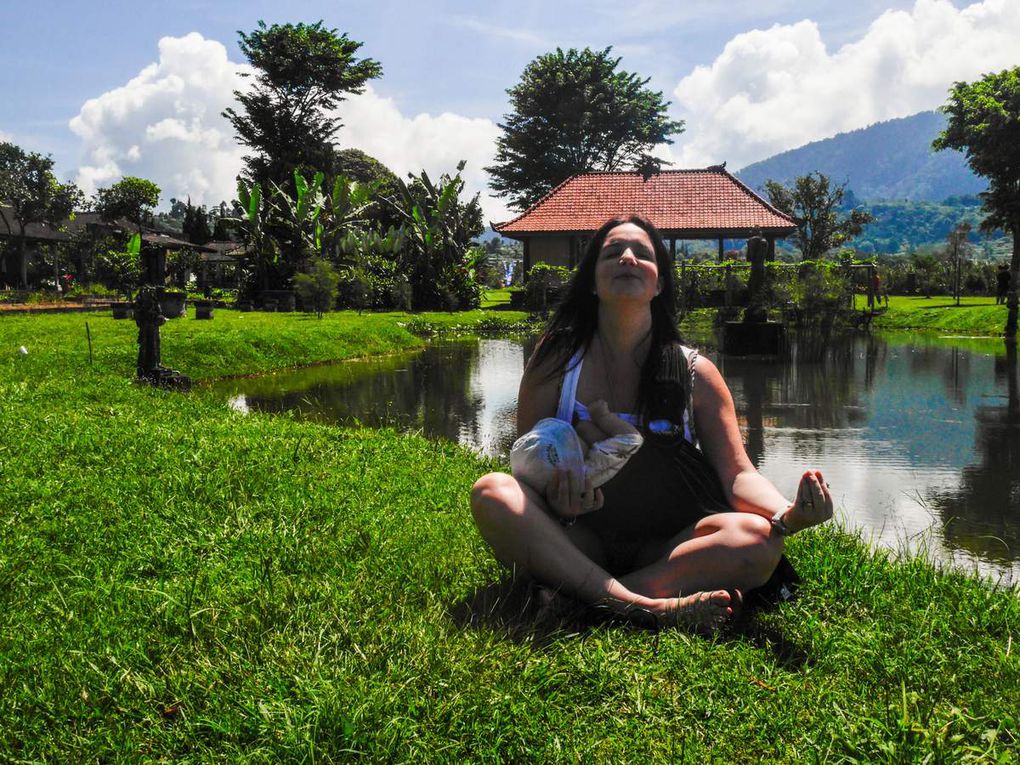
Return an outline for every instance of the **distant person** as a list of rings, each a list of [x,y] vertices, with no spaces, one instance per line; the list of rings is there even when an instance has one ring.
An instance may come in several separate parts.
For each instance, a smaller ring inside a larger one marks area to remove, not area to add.
[[[868,307],[873,310],[878,303],[879,305],[881,298],[881,280],[877,268],[872,270],[870,282],[870,286],[868,296]]]
[[[1008,264],[1003,263],[998,267],[997,277],[996,304],[1006,304],[1011,284],[1011,274]]]
[[[616,416],[638,427],[644,442],[613,478],[597,489],[564,469],[558,470],[543,492],[507,473],[488,473],[472,489],[471,507],[478,529],[497,559],[517,574],[557,593],[626,617],[654,616],[657,624],[683,624],[708,630],[731,617],[743,593],[764,586],[783,563],[784,538],[832,518],[832,495],[819,470],[803,472],[794,502],[787,499],[753,466],[744,448],[732,396],[715,364],[681,343],[675,313],[673,263],[655,227],[640,215],[610,219],[591,239],[583,259],[524,372],[518,399],[518,433],[527,434],[544,418],[555,417],[572,426],[587,443],[596,443],[607,431],[591,421],[605,416],[602,400]]]

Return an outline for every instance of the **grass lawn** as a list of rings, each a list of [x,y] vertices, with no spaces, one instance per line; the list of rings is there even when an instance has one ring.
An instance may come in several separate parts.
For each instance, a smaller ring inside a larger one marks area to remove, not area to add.
[[[954,297],[948,296],[936,296],[929,298],[910,296],[890,296],[889,311],[875,318],[873,328],[885,330],[910,329],[915,330],[929,330],[941,332],[1002,335],[1006,321],[1007,309],[1006,305],[996,305],[992,297],[961,297],[961,306],[956,306]]]
[[[134,324],[78,314],[0,318],[0,761],[532,762],[1017,762],[1020,697],[1020,603],[1015,592],[996,590],[962,573],[937,571],[919,559],[896,562],[836,529],[809,532],[790,540],[789,556],[806,580],[798,600],[755,618],[738,633],[705,640],[678,630],[654,633],[617,627],[565,628],[538,612],[521,589],[510,593],[470,523],[466,493],[474,478],[494,465],[452,445],[388,431],[340,429],[269,415],[240,415],[212,396],[151,390],[132,385]],[[321,321],[290,314],[218,313],[212,322],[172,321],[163,328],[165,361],[199,380],[412,347],[421,342],[402,327],[407,315],[329,315]],[[459,326],[485,317],[479,314],[428,317],[430,322]],[[88,365],[85,320],[94,340],[94,364]]]
[[[483,289],[482,296],[481,307],[484,309],[493,309],[500,310],[509,308],[510,302],[511,288],[505,287],[506,288],[488,289]]]

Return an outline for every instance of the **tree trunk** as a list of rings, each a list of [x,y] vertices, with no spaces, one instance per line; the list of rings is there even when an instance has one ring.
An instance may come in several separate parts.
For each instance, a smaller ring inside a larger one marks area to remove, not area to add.
[[[1011,265],[1011,276],[1010,287],[1007,299],[1007,320],[1004,332],[1007,339],[1016,340],[1018,325],[1018,288],[1020,288],[1020,221],[1014,221],[1012,226],[1013,240],[1013,249]]]
[[[21,232],[21,236],[17,238],[17,277],[22,290],[29,290],[29,254],[25,252],[24,233],[24,228],[22,225]]]

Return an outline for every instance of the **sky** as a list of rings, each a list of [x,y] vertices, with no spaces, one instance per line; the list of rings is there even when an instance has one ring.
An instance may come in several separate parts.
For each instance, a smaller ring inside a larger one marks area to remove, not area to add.
[[[399,172],[450,172],[464,159],[468,193],[478,192],[488,220],[511,218],[503,200],[490,195],[484,167],[492,162],[501,119],[509,107],[506,93],[532,59],[558,47],[613,48],[623,70],[639,73],[670,102],[669,115],[686,122],[686,131],[655,152],[681,169],[724,162],[732,170],[815,140],[942,105],[953,82],[1020,65],[1020,0],[863,0],[839,4],[824,0],[562,0],[402,2],[398,1],[179,0],[174,3],[114,0],[87,5],[57,0],[0,0],[0,79],[5,97],[0,100],[0,138],[54,157],[58,178],[77,182],[88,194],[129,174],[151,179],[163,189],[162,207],[174,196],[209,205],[233,197],[243,152],[221,112],[234,103],[233,91],[245,84],[246,62],[237,45],[238,30],[251,31],[257,24],[319,21],[364,44],[359,54],[380,61],[384,75],[341,105],[340,146],[360,148]]]

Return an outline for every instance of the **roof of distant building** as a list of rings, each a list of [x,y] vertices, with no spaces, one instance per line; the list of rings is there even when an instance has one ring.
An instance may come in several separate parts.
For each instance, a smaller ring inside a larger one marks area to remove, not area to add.
[[[515,238],[531,235],[592,233],[612,217],[637,213],[646,217],[668,238],[743,238],[759,232],[784,237],[797,229],[795,220],[774,207],[720,166],[702,169],[668,170],[646,176],[639,172],[590,172],[570,177],[516,218],[492,227],[501,234]]]

